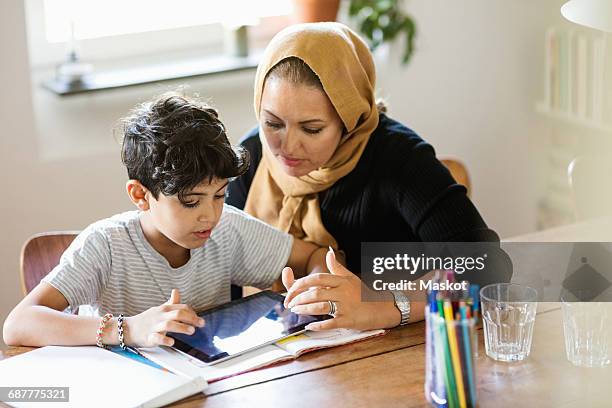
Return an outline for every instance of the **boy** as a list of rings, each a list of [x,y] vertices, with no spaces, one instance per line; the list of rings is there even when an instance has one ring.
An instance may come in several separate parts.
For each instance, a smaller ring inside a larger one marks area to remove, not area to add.
[[[286,264],[302,274],[316,267],[310,258],[318,247],[293,238],[224,203],[225,193],[229,179],[242,175],[249,165],[246,151],[231,146],[215,110],[174,94],[169,94],[136,108],[123,124],[122,160],[128,171],[127,194],[139,210],[124,213],[96,222],[84,230],[64,253],[58,266],[12,310],[4,325],[4,341],[10,345],[119,345],[119,327],[123,328],[124,344],[145,347],[174,344],[166,332],[191,334],[205,323],[195,313],[230,300],[230,284],[270,287]],[[75,308],[81,305],[93,305],[104,318],[72,315],[61,312],[68,307]],[[118,319],[120,313],[128,317]]]

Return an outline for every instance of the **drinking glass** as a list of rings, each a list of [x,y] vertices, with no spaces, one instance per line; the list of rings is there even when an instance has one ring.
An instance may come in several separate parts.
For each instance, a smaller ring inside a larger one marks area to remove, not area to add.
[[[610,364],[612,348],[612,303],[606,302],[570,302],[562,299],[563,323],[567,358],[573,365],[587,367],[602,367]]]
[[[480,292],[483,323],[485,338],[485,350],[487,355],[495,360],[502,361],[521,361],[528,357],[530,352],[537,305],[537,291],[533,288],[517,284],[499,283],[483,287]]]

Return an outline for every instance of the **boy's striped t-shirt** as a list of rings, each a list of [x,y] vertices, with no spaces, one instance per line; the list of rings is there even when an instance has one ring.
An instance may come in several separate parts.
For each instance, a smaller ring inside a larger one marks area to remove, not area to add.
[[[280,275],[289,258],[293,241],[292,237],[229,205],[224,205],[222,216],[207,242],[202,247],[191,250],[189,262],[178,268],[172,268],[166,259],[153,248],[145,238],[139,220],[140,211],[126,212],[94,223],[81,232],[62,256],[59,264],[43,280],[62,292],[72,308],[89,304],[101,314],[110,313],[131,316],[167,302],[174,287],[180,291],[181,303],[188,304],[197,312],[218,304],[230,301],[230,284],[268,288]]]

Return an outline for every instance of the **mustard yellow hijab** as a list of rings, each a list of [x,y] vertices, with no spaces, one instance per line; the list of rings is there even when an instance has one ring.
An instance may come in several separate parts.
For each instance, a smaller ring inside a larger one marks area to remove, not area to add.
[[[327,95],[342,121],[346,131],[332,157],[324,166],[301,177],[288,176],[282,169],[270,150],[260,128],[259,132],[263,154],[251,185],[245,206],[246,212],[296,237],[323,247],[331,246],[339,250],[337,242],[322,224],[318,193],[327,190],[339,179],[351,172],[358,162],[371,134],[377,126],[379,118],[374,95],[375,79],[375,69],[372,56],[366,44],[349,28],[339,23],[311,23],[290,26],[277,34],[269,44],[257,69],[254,93],[254,107],[258,121],[260,114],[260,106],[265,80],[270,70],[281,61],[289,57],[297,57],[307,64],[319,78]]]

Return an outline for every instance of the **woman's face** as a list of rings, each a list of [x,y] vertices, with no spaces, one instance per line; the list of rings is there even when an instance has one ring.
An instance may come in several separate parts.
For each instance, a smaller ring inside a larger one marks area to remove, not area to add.
[[[266,81],[262,95],[260,117],[260,127],[275,158],[288,175],[297,177],[305,175],[325,165],[332,156],[339,144],[344,129],[343,124],[327,95],[321,90],[315,87],[293,84],[288,81],[272,77]]]

